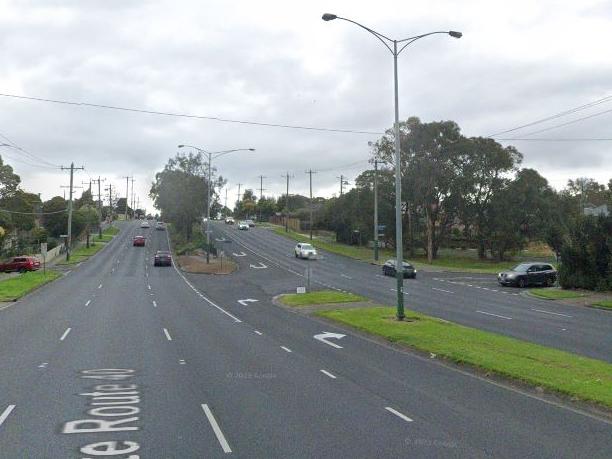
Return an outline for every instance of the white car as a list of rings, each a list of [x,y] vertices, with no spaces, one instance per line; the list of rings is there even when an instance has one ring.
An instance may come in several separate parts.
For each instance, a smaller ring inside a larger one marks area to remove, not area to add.
[[[142,222],[140,226],[142,228],[150,228],[150,226],[149,222],[145,220],[145,221]]]
[[[311,244],[307,243],[299,243],[295,246],[294,253],[296,258],[315,259],[317,256],[317,252],[315,248]]]
[[[225,222],[227,224],[234,224],[234,219],[231,217],[226,217]]]
[[[249,230],[249,224],[245,221],[241,221],[238,225],[238,229],[241,230]]]

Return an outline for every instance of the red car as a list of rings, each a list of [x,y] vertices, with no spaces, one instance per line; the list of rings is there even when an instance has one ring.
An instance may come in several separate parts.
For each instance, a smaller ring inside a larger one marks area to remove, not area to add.
[[[14,257],[10,262],[0,264],[0,272],[12,272],[16,271],[19,272],[34,271],[39,269],[41,265],[40,261],[36,257],[28,256],[22,256],[18,257]]]
[[[145,240],[146,240],[144,236],[135,236],[133,240],[133,246],[137,246],[144,247],[145,245]]]

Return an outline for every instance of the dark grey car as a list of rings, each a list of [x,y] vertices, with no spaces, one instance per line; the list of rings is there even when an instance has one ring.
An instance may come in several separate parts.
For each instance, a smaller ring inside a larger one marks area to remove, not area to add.
[[[522,263],[514,267],[510,270],[498,274],[498,281],[500,285],[505,286],[511,285],[521,287],[521,288],[533,285],[553,286],[557,278],[557,272],[552,265],[545,263],[535,262],[529,263]]]
[[[396,260],[391,259],[386,261],[382,268],[383,275],[396,277]],[[416,278],[416,269],[410,264],[406,262],[403,262],[403,277],[406,278],[412,278],[412,279]]]

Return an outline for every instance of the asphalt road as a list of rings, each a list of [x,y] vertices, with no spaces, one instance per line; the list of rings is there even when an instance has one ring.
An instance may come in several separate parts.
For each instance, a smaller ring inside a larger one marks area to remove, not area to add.
[[[147,247],[131,247],[131,237],[142,230],[130,223],[103,251],[59,280],[0,311],[0,458],[130,457],[173,458],[229,457],[261,458],[284,457],[578,457],[612,457],[612,423],[600,416],[497,384],[422,357],[398,351],[321,322],[272,305],[271,295],[295,283],[295,273],[270,265],[250,252],[238,257],[241,270],[230,276],[185,275],[172,268],[153,268],[151,257],[155,250],[167,247],[166,232],[147,230]],[[343,334],[326,342],[313,337],[326,332]]]
[[[410,309],[469,326],[521,339],[602,360],[612,362],[612,314],[608,311],[542,300],[524,295],[525,291],[517,288],[498,286],[494,275],[461,273],[441,273],[419,272],[416,280],[404,279],[405,306]],[[230,252],[243,251],[269,265],[294,274],[294,284],[304,285],[306,270],[310,265],[311,281],[315,287],[328,287],[357,293],[382,304],[396,305],[396,279],[382,276],[380,267],[341,256],[322,252],[319,260],[303,260],[294,258],[293,250],[296,243],[261,227],[246,231],[238,231],[235,227],[214,222],[215,238],[225,238],[234,242],[225,244]]]

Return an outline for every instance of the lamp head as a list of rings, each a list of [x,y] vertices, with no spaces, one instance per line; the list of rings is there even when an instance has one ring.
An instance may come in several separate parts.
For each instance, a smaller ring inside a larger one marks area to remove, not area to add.
[[[182,148],[186,146],[184,145],[180,144],[182,145],[178,145],[178,148]]]
[[[255,151],[255,148],[250,148],[247,150],[251,151]]]
[[[449,31],[448,34],[452,37],[457,38],[457,39],[462,37],[462,33],[457,31]]]
[[[338,18],[337,17],[337,16],[333,14],[328,13],[324,13],[326,14],[323,14],[322,19],[325,21],[330,21]]]

